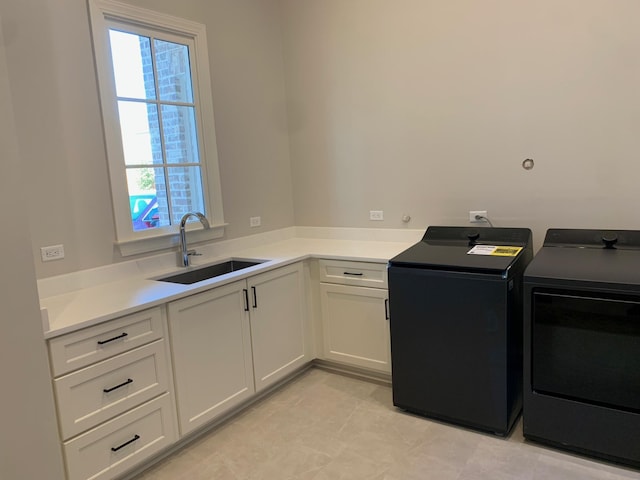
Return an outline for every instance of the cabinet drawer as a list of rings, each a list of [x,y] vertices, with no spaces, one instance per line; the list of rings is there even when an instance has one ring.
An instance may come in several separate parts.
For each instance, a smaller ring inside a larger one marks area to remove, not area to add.
[[[58,405],[58,418],[63,439],[67,439],[146,401],[168,390],[167,362],[164,339],[122,354],[59,378],[53,381]]]
[[[143,460],[152,456],[176,441],[176,422],[172,415],[172,404],[169,393],[140,406],[64,444],[64,450],[68,476],[68,480],[102,480],[115,478]]]
[[[363,262],[358,262],[331,260],[319,260],[320,274],[320,281],[323,282],[387,289],[387,265],[383,264]]]
[[[131,349],[160,338],[164,335],[163,322],[163,316],[161,307],[157,307],[58,337],[49,340],[49,348],[52,368],[54,376],[58,376]]]

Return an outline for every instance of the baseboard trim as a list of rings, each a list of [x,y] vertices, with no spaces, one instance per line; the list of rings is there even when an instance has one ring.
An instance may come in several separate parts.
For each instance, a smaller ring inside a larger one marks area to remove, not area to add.
[[[315,359],[313,362],[313,366],[330,372],[344,375],[380,384],[387,386],[391,386],[391,375],[386,373],[374,371],[362,368],[346,365],[340,363],[322,359]]]

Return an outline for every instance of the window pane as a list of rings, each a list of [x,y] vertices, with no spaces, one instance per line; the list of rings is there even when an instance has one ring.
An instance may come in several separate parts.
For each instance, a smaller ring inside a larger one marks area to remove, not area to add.
[[[119,101],[118,104],[123,150],[126,165],[158,164],[163,162],[157,109],[156,105],[129,101]]]
[[[154,39],[155,54],[158,77],[158,86],[160,94],[160,100],[178,102],[193,103],[193,97],[191,76],[189,60],[189,50],[187,46],[170,42]]]
[[[142,99],[156,99],[150,43],[150,38],[142,36],[110,29],[109,32],[113,66],[117,96]]]
[[[162,119],[167,163],[199,163],[199,157],[196,124],[195,119],[195,109],[192,107],[182,107],[167,105],[162,105]]]
[[[163,169],[141,168],[127,169],[127,178],[132,226],[134,231],[144,230],[169,225],[169,219],[168,210],[166,202],[166,193],[164,190],[165,183],[163,179],[159,182],[155,182],[159,175],[163,176]],[[161,198],[165,198],[163,203]]]
[[[171,200],[172,220],[173,223],[178,223],[183,215],[188,212],[197,211],[206,214],[203,199],[201,176],[201,171],[200,167],[168,167],[169,188]]]

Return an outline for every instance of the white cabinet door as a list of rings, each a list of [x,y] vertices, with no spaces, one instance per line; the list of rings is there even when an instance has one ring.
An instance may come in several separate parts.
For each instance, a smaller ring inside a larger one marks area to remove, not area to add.
[[[298,263],[249,278],[248,282],[251,307],[251,327],[256,390],[261,390],[287,376],[308,361],[308,355],[305,343],[304,292],[302,264]]]
[[[391,373],[389,326],[386,304],[387,291],[380,289],[320,283],[324,346],[324,357],[330,360],[387,373]]]
[[[212,420],[248,398],[255,392],[253,376],[249,319],[245,280],[230,284],[169,303],[169,321],[180,429],[183,435]]]

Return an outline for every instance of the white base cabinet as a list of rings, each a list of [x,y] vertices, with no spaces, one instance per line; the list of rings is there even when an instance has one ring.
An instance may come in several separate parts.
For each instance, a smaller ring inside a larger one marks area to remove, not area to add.
[[[174,443],[178,439],[167,341],[165,313],[163,306],[150,309],[54,338],[48,342],[52,368],[60,435],[62,441],[68,480],[109,480],[117,477]]]
[[[117,478],[176,442],[183,436],[226,414],[262,390],[279,382],[310,361],[307,333],[303,265],[299,263],[279,268],[187,297],[153,308],[48,340],[62,446],[65,458],[68,480],[104,480]]]
[[[259,391],[279,381],[309,361],[305,339],[304,295],[301,264],[294,264],[169,303],[168,307],[178,414],[181,434],[186,434],[227,412]]]
[[[388,314],[388,293],[386,287],[386,265],[360,262],[347,262],[320,260],[320,291],[323,337],[323,355],[325,359],[344,364],[391,374],[390,340]],[[380,288],[369,288],[373,285]]]

